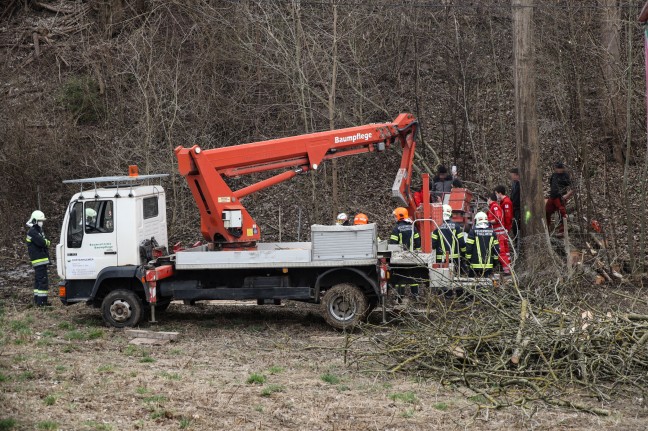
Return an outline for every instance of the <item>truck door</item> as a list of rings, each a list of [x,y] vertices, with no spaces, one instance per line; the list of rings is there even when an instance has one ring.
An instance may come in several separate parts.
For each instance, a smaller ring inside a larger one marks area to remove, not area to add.
[[[66,279],[95,279],[101,270],[110,266],[117,266],[118,257],[117,232],[114,222],[115,218],[116,202],[113,198],[98,200],[78,201],[71,207],[67,230],[67,237],[65,249],[65,273]]]

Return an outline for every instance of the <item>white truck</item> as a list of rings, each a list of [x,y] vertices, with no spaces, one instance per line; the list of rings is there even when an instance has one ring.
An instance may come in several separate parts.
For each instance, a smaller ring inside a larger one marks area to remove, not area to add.
[[[409,188],[416,121],[408,114],[401,114],[394,123],[377,124],[205,151],[198,147],[176,149],[180,173],[186,177],[201,214],[201,228],[206,244],[186,249],[169,250],[168,242],[165,192],[162,186],[150,183],[167,175],[136,175],[79,179],[64,182],[81,185],[81,190],[72,197],[64,217],[60,241],[56,249],[60,299],[65,305],[82,302],[101,309],[104,322],[115,327],[136,326],[147,316],[154,321],[156,312],[165,310],[173,299],[190,303],[203,300],[255,300],[262,304],[291,300],[319,303],[325,320],[335,328],[345,328],[356,324],[374,309],[387,292],[389,272],[406,268],[409,274],[439,286],[448,285],[454,277],[450,268],[433,265],[433,255],[429,253],[430,217],[420,221],[424,252],[412,252],[378,241],[375,224],[352,226],[332,226],[312,225],[310,242],[263,243],[255,241],[260,237],[259,227],[239,202],[241,198],[255,191],[315,168],[324,160],[369,151],[382,151],[394,143],[400,143],[403,149],[403,160],[391,193],[416,212]],[[223,178],[287,167],[293,169],[237,191],[230,190]],[[466,202],[458,202],[462,214]],[[422,206],[433,207],[426,198]]]

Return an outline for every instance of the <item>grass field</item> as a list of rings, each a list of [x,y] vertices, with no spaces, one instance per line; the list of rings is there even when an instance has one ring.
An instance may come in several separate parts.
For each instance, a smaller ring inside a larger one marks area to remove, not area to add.
[[[144,329],[180,332],[178,340],[162,346],[133,346],[124,331],[105,327],[97,310],[81,305],[64,307],[52,296],[53,308],[39,309],[30,307],[30,277],[0,282],[0,430],[262,430],[417,430],[440,429],[503,429],[584,430],[594,429],[643,430],[648,422],[648,413],[642,396],[605,405],[615,413],[608,418],[536,404],[499,410],[480,408],[480,398],[466,388],[444,385],[412,375],[387,376],[374,370],[360,370],[344,364],[345,335],[329,328],[318,314],[318,307],[291,303],[284,306],[210,305],[186,306],[173,303],[167,312],[159,316],[160,323],[143,325]]]

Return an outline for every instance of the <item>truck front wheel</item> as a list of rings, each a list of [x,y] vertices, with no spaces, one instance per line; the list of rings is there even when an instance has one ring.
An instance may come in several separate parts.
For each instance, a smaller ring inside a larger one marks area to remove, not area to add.
[[[327,323],[337,329],[348,329],[353,327],[365,318],[368,307],[368,302],[367,298],[361,289],[353,284],[344,283],[335,285],[326,291],[321,301],[322,313]]]
[[[144,314],[143,305],[141,300],[133,291],[121,289],[110,292],[103,300],[101,308],[104,322],[110,326],[119,328],[136,326],[141,320]]]

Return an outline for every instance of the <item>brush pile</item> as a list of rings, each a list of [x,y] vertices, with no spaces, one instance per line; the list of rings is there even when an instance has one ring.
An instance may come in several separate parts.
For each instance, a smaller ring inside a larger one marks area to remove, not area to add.
[[[551,404],[607,415],[610,411],[592,406],[592,397],[599,403],[610,401],[615,394],[642,396],[648,390],[648,315],[605,308],[605,300],[588,295],[562,295],[568,286],[547,283],[519,290],[517,285],[507,285],[488,290],[467,288],[460,298],[433,295],[429,296],[426,312],[414,309],[399,316],[399,323],[377,331],[369,327],[361,339],[371,341],[351,349],[354,363],[363,369],[379,370],[390,373],[407,372],[415,375],[469,388],[480,397],[484,407],[495,408],[511,405],[521,405],[538,400]],[[615,293],[604,293],[608,298]]]

